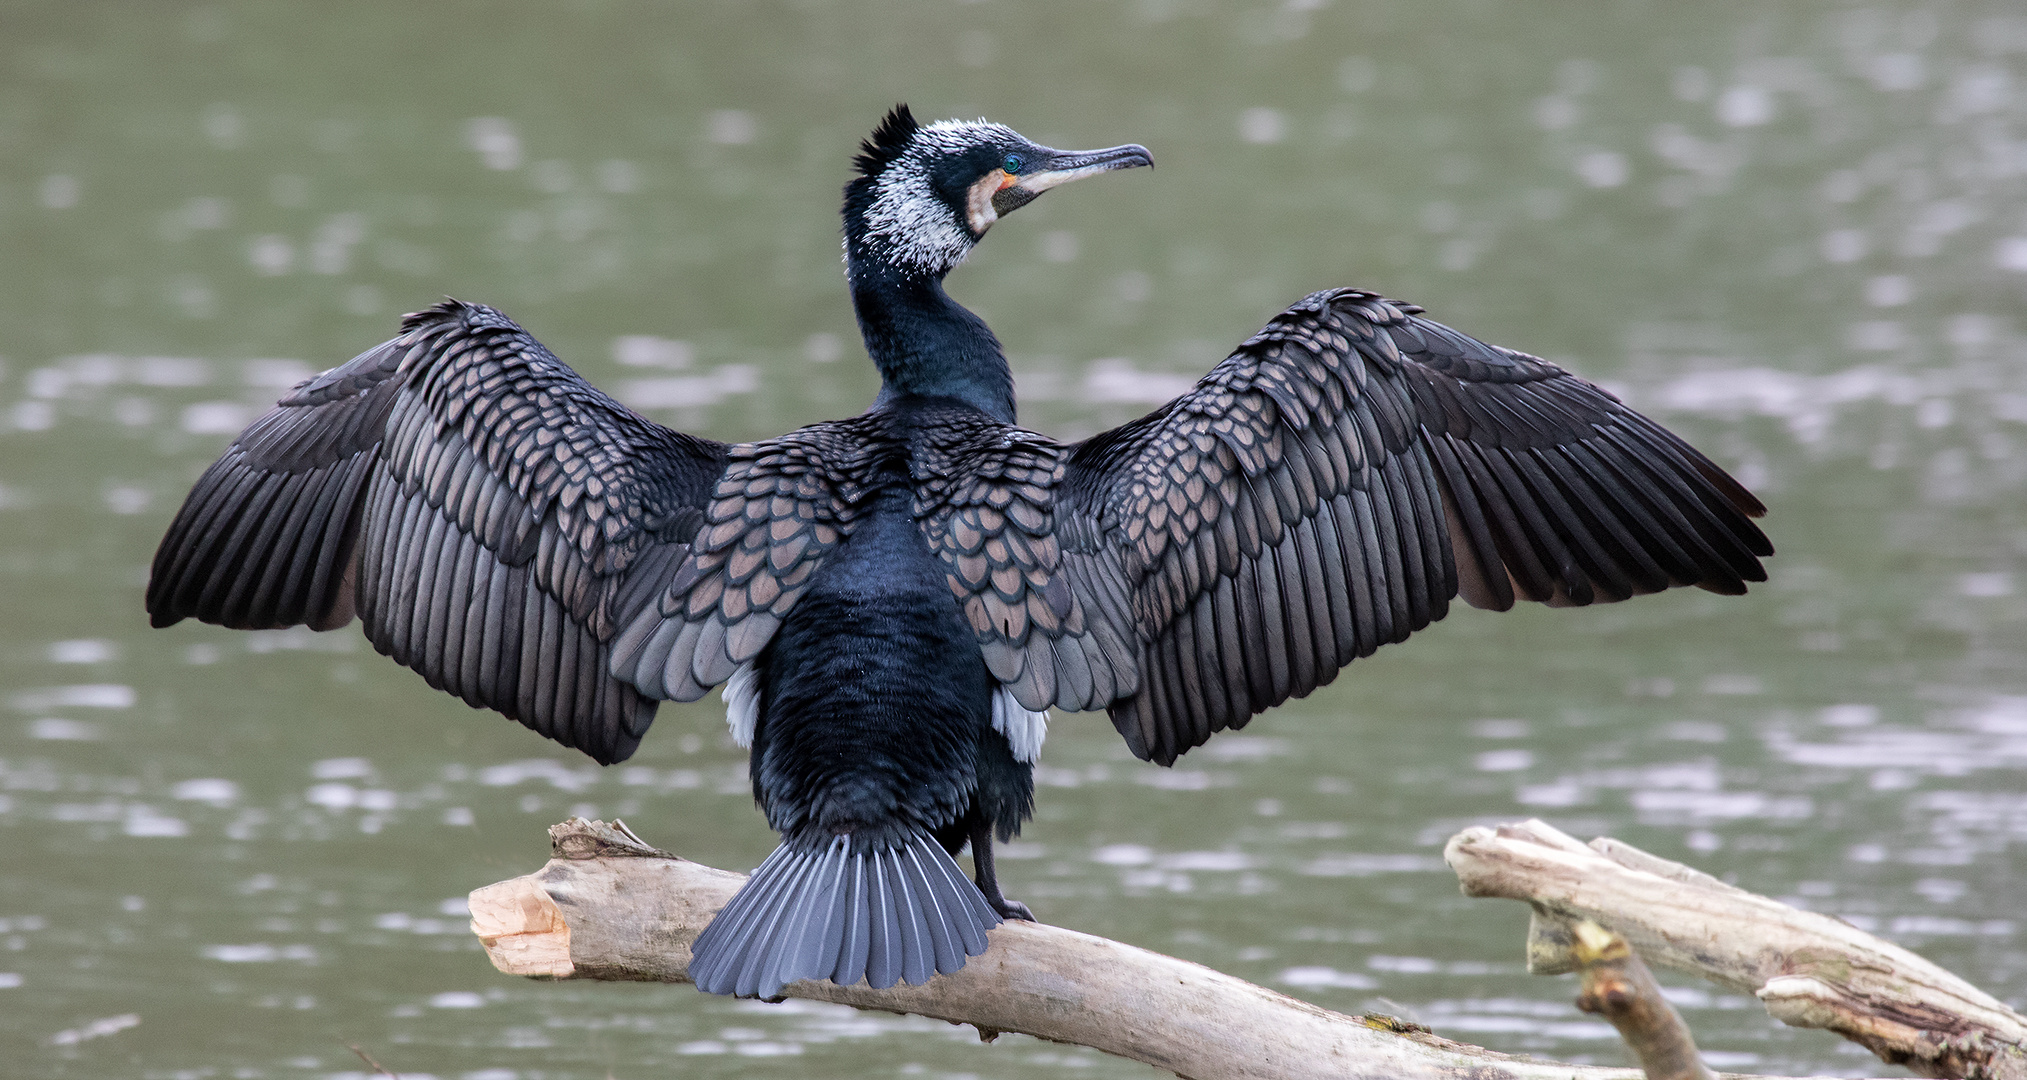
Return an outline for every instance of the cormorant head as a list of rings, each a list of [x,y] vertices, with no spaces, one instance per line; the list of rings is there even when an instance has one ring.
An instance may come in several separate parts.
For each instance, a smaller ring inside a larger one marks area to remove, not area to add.
[[[1153,164],[1146,148],[1132,144],[1094,151],[1065,152],[1034,144],[1003,124],[951,120],[920,126],[904,103],[890,112],[863,145],[854,162],[861,175],[846,186],[844,208],[847,258],[870,258],[905,272],[940,276],[956,266],[999,217],[1033,200],[1049,188],[1099,173]]]

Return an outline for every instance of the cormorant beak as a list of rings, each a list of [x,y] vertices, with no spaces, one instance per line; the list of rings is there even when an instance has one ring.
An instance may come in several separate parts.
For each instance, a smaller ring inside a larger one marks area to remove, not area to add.
[[[1026,171],[1018,175],[1001,172],[1000,186],[992,195],[991,202],[995,215],[1003,215],[1029,202],[1046,190],[1076,180],[1116,170],[1153,165],[1150,153],[1141,145],[1129,144],[1095,151],[1067,152],[1042,149],[1044,154]]]

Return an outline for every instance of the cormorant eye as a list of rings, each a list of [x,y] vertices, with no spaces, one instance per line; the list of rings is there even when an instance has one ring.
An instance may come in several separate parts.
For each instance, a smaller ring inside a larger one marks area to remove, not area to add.
[[[1003,170],[1008,173],[1018,175],[1021,170],[1023,163],[1022,159],[1019,155],[1009,154],[1002,163]]]

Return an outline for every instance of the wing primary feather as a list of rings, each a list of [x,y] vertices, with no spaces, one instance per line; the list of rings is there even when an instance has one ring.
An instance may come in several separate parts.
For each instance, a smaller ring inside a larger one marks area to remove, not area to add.
[[[1206,598],[1215,620],[1221,666],[1218,690],[1227,716],[1239,716],[1251,712],[1251,704],[1247,694],[1246,651],[1241,634],[1237,597],[1232,577],[1223,577],[1219,581],[1215,592]]]
[[[265,505],[252,508],[248,520],[257,527],[250,530],[245,548],[247,557],[239,572],[233,575],[225,607],[235,621],[251,626],[274,626],[273,615],[278,592],[287,573],[288,563],[285,552],[276,550],[290,530],[290,525],[308,498],[309,473],[283,475],[270,500]]]
[[[1750,508],[1742,508],[1722,493],[1698,484],[1703,469],[1717,469],[1708,459],[1667,432],[1648,422],[1635,429],[1635,434],[1677,468],[1669,480],[1676,489],[1690,494],[1695,507],[1735,555],[1734,569],[1746,580],[1766,580],[1756,558],[1773,554],[1771,546],[1764,534],[1750,519]],[[1746,499],[1755,507],[1759,504],[1748,495]]]
[[[1671,584],[1690,584],[1700,575],[1693,558],[1668,523],[1663,522],[1647,505],[1647,501],[1630,486],[1621,472],[1589,444],[1573,444],[1562,449],[1602,492],[1629,534],[1627,542],[1647,567],[1657,590]]]
[[[1318,596],[1319,606],[1326,608],[1330,636],[1327,646],[1320,646],[1324,654],[1331,657],[1331,667],[1342,667],[1356,656],[1356,626],[1351,608],[1352,591],[1348,579],[1349,560],[1342,544],[1337,521],[1344,498],[1340,493],[1320,506],[1315,522],[1315,540],[1322,581]]]
[[[1525,500],[1528,512],[1535,516],[1544,539],[1552,537],[1562,548],[1559,574],[1560,595],[1551,600],[1551,604],[1587,605],[1594,601],[1593,579],[1603,573],[1602,555],[1555,484],[1540,470],[1536,461],[1525,453],[1498,453],[1494,459],[1507,470],[1513,481],[1532,496]]]
[[[1349,519],[1355,523],[1357,531],[1355,543],[1352,548],[1357,558],[1355,572],[1352,576],[1353,606],[1359,637],[1358,656],[1370,655],[1382,642],[1391,625],[1390,615],[1383,601],[1386,589],[1383,568],[1382,539],[1376,523],[1371,489],[1351,491],[1348,497]]]
[[[471,627],[473,611],[478,607],[471,602],[476,547],[471,538],[453,526],[447,531],[445,557],[450,562],[443,587],[445,595],[443,628],[441,632],[442,672],[444,689],[463,698],[470,693],[467,674],[471,649],[467,648],[467,632]]]
[[[453,613],[450,604],[450,593],[455,565],[456,543],[448,536],[456,531],[439,511],[429,515],[429,537],[422,552],[421,561],[424,577],[419,587],[419,601],[427,615],[416,620],[422,639],[418,644],[427,675],[443,672],[449,639],[449,624]]]
[[[1593,468],[1581,443],[1532,451],[1569,494],[1571,503],[1583,508],[1600,542],[1609,544],[1610,554],[1623,576],[1627,594],[1653,593],[1667,587],[1671,576],[1649,550],[1651,538],[1638,505],[1629,505],[1616,478]]]
[[[1402,641],[1411,629],[1406,603],[1403,567],[1403,542],[1399,531],[1398,512],[1392,498],[1393,479],[1390,468],[1377,469],[1378,481],[1370,486],[1371,508],[1378,545],[1374,553],[1378,578],[1375,582],[1375,598],[1376,614],[1383,614],[1386,618],[1378,624],[1381,644]]]
[[[1491,531],[1479,492],[1459,459],[1455,443],[1445,436],[1429,440],[1430,451],[1439,469],[1451,543],[1458,572],[1458,589],[1473,606],[1496,611],[1510,610],[1515,601],[1512,584]]]
[[[291,476],[270,474],[261,478],[247,504],[236,517],[215,561],[203,593],[217,597],[217,621],[240,622],[244,620],[244,603],[240,589],[250,583],[238,579],[243,552],[253,545],[276,501],[292,489]]]
[[[1552,536],[1544,539],[1540,534],[1544,527],[1525,498],[1525,493],[1502,472],[1500,455],[1497,450],[1483,449],[1471,443],[1457,443],[1459,457],[1467,461],[1480,496],[1494,509],[1493,519],[1500,526],[1504,541],[1499,550],[1504,564],[1524,599],[1545,603],[1559,592],[1553,569],[1566,565],[1566,556]]]
[[[1331,512],[1329,501],[1319,503],[1314,515],[1303,522],[1293,535],[1307,613],[1308,645],[1315,684],[1328,683],[1340,665],[1337,659],[1335,617],[1330,593],[1332,578],[1323,549],[1323,535],[1327,528],[1323,521]]]
[[[1229,707],[1228,697],[1223,683],[1224,662],[1220,654],[1215,614],[1212,608],[1215,591],[1199,595],[1189,610],[1190,648],[1191,678],[1200,707],[1207,717],[1207,730],[1215,731],[1244,722],[1245,712],[1234,713]]]
[[[1264,633],[1257,641],[1266,664],[1267,692],[1256,697],[1260,703],[1285,701],[1291,691],[1290,661],[1288,654],[1290,633],[1288,620],[1282,604],[1283,592],[1276,553],[1277,543],[1265,545],[1260,558],[1254,561],[1256,590],[1259,599]]]
[[[303,623],[308,602],[307,592],[316,559],[316,544],[334,492],[325,469],[295,474],[297,486],[288,512],[258,550],[265,556],[259,583],[250,600],[250,620],[275,628]]]
[[[1697,583],[1709,589],[1714,583],[1722,591],[1743,592],[1745,580],[1764,580],[1764,573],[1750,549],[1740,541],[1733,530],[1726,527],[1679,475],[1649,460],[1640,450],[1625,443],[1631,433],[1609,428],[1605,435],[1622,450],[1625,469],[1636,470],[1642,483],[1635,481],[1635,487],[1648,492],[1654,506],[1679,523],[1680,535],[1702,548],[1702,557],[1695,561],[1705,577]]]
[[[173,523],[156,556],[150,591],[155,591],[154,581],[161,581],[162,612],[187,611],[202,619],[203,584],[210,574],[206,567],[216,556],[216,546],[221,534],[244,505],[240,493],[258,484],[261,474],[241,463],[242,456],[231,450],[200,477],[186,503],[186,509]]]

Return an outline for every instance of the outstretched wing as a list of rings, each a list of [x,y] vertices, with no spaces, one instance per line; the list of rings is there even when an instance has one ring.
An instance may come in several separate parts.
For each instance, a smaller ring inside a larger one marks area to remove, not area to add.
[[[1082,592],[1125,591],[1119,602],[1094,607],[1086,618],[1115,617],[1140,648],[1137,691],[1110,703],[1111,718],[1136,754],[1166,764],[1221,730],[1330,681],[1343,665],[1442,617],[1452,596],[1501,610],[1522,598],[1569,606],[1616,600],[1681,584],[1736,594],[1765,576],[1759,560],[1773,549],[1750,518],[1765,512],[1758,500],[1695,449],[1604,391],[1538,358],[1484,344],[1419,317],[1420,309],[1349,289],[1314,294],[1278,316],[1183,396],[1148,416],[1073,447],[1056,512],[1068,571]]]
[[[476,707],[490,707],[607,764],[628,757],[651,721],[656,704],[608,673],[609,641],[631,613],[647,603],[688,553],[726,448],[649,422],[595,389],[507,318],[488,308],[451,301],[405,318],[402,335],[298,386],[250,426],[199,480],[158,549],[146,599],[154,626],[168,626],[188,616],[234,628],[341,627],[357,613],[376,648]]]

